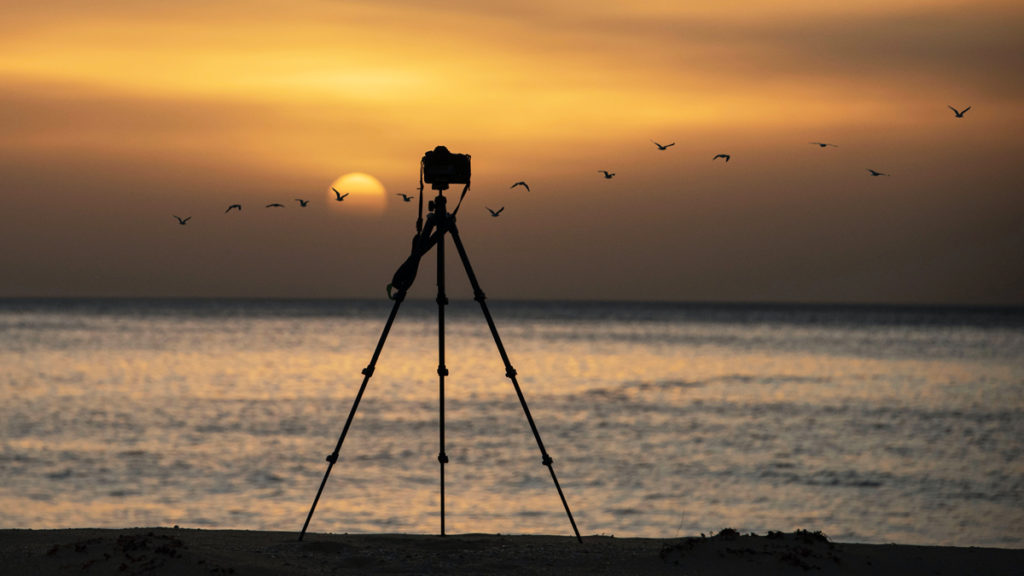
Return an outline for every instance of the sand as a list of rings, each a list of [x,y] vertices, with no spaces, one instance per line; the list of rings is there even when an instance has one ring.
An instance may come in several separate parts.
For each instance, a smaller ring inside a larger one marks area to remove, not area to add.
[[[392,534],[368,535],[308,534],[301,543],[296,533],[154,528],[125,529],[0,530],[0,575],[174,575],[437,574],[522,574],[579,575],[607,574],[740,575],[969,575],[1024,575],[1024,550],[833,543],[819,533],[798,532],[785,534],[741,535],[727,529],[714,536],[667,539],[616,538],[605,536],[584,536],[582,545],[574,537],[474,534],[441,536]]]

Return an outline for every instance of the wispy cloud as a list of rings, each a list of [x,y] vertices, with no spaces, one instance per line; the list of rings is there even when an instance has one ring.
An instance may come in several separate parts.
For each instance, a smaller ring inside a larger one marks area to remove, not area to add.
[[[573,258],[603,262],[608,251],[647,256],[607,257],[639,274],[684,256],[699,269],[686,272],[722,282],[738,277],[727,259],[757,249],[767,284],[836,287],[810,277],[826,267],[867,279],[875,257],[879,269],[897,269],[918,253],[935,262],[1007,262],[1005,247],[1024,243],[1006,222],[1022,212],[1016,189],[1021,138],[1024,44],[1018,31],[1024,8],[1010,2],[871,0],[856,3],[744,1],[623,3],[618,1],[416,2],[409,1],[185,2],[168,3],[54,1],[11,5],[0,25],[0,146],[4,152],[0,189],[40,221],[1,232],[0,240],[39,246],[41,263],[58,250],[47,238],[93,229],[108,211],[132,220],[147,217],[144,208],[123,203],[141,187],[167,207],[178,201],[219,203],[241,190],[261,194],[284,182],[308,192],[353,169],[373,173],[386,183],[415,181],[415,163],[424,150],[442,142],[474,154],[478,186],[506,190],[505,177],[528,178],[536,190],[558,188],[558,194],[530,194],[533,208],[512,205],[502,218],[532,209],[521,246],[551,270],[561,265],[537,237],[575,251]],[[938,255],[947,230],[960,230],[970,249],[956,258]],[[83,202],[40,173],[73,174],[90,201]],[[722,151],[734,154],[727,170],[710,170],[710,157]],[[895,174],[880,186],[864,177],[868,165]],[[986,220],[1012,232],[997,239],[977,232]],[[591,179],[601,167],[620,174],[601,189]],[[809,140],[839,141],[840,147],[817,155]],[[669,152],[652,152],[651,138],[679,141]],[[952,120],[949,105],[975,107],[964,120]],[[59,232],[47,231],[50,213],[63,215]],[[622,229],[625,209],[631,222],[611,243],[607,229]],[[891,257],[878,257],[880,238],[893,245]],[[595,266],[589,281],[598,286],[602,266]],[[967,187],[973,211],[961,204]]]

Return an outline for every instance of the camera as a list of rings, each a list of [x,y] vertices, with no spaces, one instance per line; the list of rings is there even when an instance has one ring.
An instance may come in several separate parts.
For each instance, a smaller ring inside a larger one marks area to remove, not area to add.
[[[452,153],[444,146],[437,146],[434,150],[426,152],[421,161],[422,173],[424,182],[430,184],[435,188],[445,189],[449,184],[469,184],[471,173],[471,157],[467,154],[458,154]]]

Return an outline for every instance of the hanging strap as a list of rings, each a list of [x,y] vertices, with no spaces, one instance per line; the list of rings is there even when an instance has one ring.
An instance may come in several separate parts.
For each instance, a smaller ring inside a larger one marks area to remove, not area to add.
[[[416,224],[416,230],[418,235],[422,231],[423,221],[423,193],[424,189],[423,172],[423,165],[421,160],[419,184],[419,207],[418,216]]]
[[[467,181],[462,191],[458,202],[455,208],[451,214],[453,218],[456,215],[462,202],[470,188],[470,182]]]

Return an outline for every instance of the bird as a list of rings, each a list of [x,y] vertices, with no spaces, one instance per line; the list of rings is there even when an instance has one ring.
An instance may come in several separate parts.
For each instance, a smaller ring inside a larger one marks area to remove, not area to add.
[[[608,172],[607,170],[598,170],[596,171],[601,172],[605,175],[603,176],[607,179],[610,179],[614,177],[615,173]]]
[[[504,209],[504,207],[502,207],[496,211],[489,208],[490,207],[485,207],[490,213],[492,217],[498,217],[500,214]]]
[[[184,219],[175,215],[171,215],[177,219],[179,224],[183,226],[191,219],[191,216],[184,218]]]
[[[237,209],[237,210],[241,211],[242,207],[240,204],[232,204],[226,209],[225,213],[229,212],[233,209]]]
[[[729,162],[729,161],[731,157],[729,154],[716,154],[713,158],[713,160],[720,158],[724,158],[725,162]]]
[[[837,145],[829,143],[823,142],[810,142],[810,144],[819,146],[820,148],[833,147],[837,147]]]
[[[869,171],[872,176],[890,176],[889,174],[880,172],[869,168],[867,170]]]
[[[653,143],[657,146],[658,150],[663,151],[672,146],[675,145],[675,142],[663,145],[653,140],[650,141]]]
[[[406,202],[410,202],[413,197],[414,196],[403,194],[405,193],[398,193],[395,195],[400,196],[401,196],[403,201]]]
[[[525,182],[523,181],[519,181],[510,186],[510,190],[518,186],[522,186],[523,187],[528,191],[530,191],[529,185]]]
[[[341,194],[336,188],[332,187],[332,190],[335,192],[336,196],[336,201],[340,202],[344,200],[350,193]]]
[[[963,118],[965,113],[969,110],[970,110],[971,106],[969,106],[963,110],[959,111],[955,108],[951,106],[947,106],[955,113],[955,118]]]
[[[308,205],[309,201],[309,200],[300,199],[296,198],[295,201],[299,202],[301,207],[305,207]]]
[[[268,204],[264,207],[270,208],[271,207],[284,207],[282,204],[278,203],[270,203],[272,204]]]

